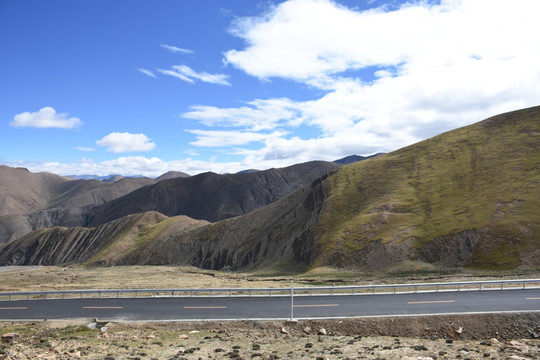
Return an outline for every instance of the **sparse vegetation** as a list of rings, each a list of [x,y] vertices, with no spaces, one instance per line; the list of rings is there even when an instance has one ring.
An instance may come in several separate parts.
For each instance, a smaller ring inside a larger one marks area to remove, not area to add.
[[[328,195],[317,228],[321,236],[317,244],[318,250],[314,265],[336,264],[336,259],[340,259],[340,265],[354,267],[366,246],[374,241],[385,243],[397,243],[411,241],[414,248],[421,249],[432,240],[470,230],[479,230],[479,243],[473,258],[464,265],[480,269],[515,268],[529,261],[527,251],[539,248],[540,206],[540,173],[538,166],[540,159],[539,147],[540,115],[538,107],[515,113],[502,115],[477,124],[449,132],[385,155],[344,167],[326,181]]]
[[[71,359],[76,358],[108,360],[139,359],[302,359],[408,359],[412,360],[429,359],[454,359],[465,358],[473,360],[487,359],[532,359],[540,356],[540,340],[531,338],[538,330],[538,314],[513,314],[508,315],[444,316],[429,318],[387,318],[371,319],[303,321],[294,324],[272,321],[173,323],[108,323],[106,331],[90,330],[82,322],[0,323],[0,358],[13,359]],[[321,329],[325,329],[325,335],[321,335]]]

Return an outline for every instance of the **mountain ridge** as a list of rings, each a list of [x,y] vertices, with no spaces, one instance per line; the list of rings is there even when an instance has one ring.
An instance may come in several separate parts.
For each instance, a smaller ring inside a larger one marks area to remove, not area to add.
[[[334,267],[366,271],[399,270],[418,267],[423,268],[527,269],[540,267],[540,152],[540,106],[495,116],[469,126],[450,131],[401,149],[331,171],[281,198],[246,214],[211,223],[182,219],[186,226],[174,228],[177,218],[153,215],[157,222],[135,229],[137,241],[131,242],[130,248],[111,258],[96,257],[79,259],[89,265],[154,264],[172,264],[191,265],[209,269],[254,270],[269,272],[299,272],[318,267]],[[17,240],[0,248],[0,265],[44,263],[55,246],[47,241],[52,230],[36,230],[21,241]],[[142,215],[138,214],[104,223],[95,228],[104,229]],[[71,230],[55,228],[57,238],[66,237]],[[29,250],[40,246],[40,255],[34,258]],[[211,179],[217,174],[203,174],[203,178]],[[81,251],[91,251],[80,244]]]

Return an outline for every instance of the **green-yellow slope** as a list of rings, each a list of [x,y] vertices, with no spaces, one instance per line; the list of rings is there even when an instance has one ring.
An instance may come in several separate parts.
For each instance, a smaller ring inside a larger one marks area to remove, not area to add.
[[[340,266],[354,266],[355,255],[371,241],[394,242],[409,241],[417,250],[436,238],[474,229],[480,231],[483,240],[476,249],[474,255],[467,265],[482,268],[512,268],[521,265],[525,255],[540,249],[540,106],[497,116],[473,125],[451,131],[391,153],[344,167],[327,180],[328,195],[316,230],[320,234],[313,266],[334,265],[338,258]]]

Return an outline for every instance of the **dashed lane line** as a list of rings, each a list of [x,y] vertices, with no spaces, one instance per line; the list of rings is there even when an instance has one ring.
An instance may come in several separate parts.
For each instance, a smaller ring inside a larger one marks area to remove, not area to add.
[[[26,310],[29,308],[27,307],[0,307],[0,310]]]
[[[225,309],[228,307],[226,306],[185,306],[182,308],[187,309]]]
[[[83,306],[83,309],[123,309],[123,306]]]
[[[438,301],[424,301],[408,302],[408,304],[431,304],[448,303],[454,303],[457,301],[453,300],[440,300]]]

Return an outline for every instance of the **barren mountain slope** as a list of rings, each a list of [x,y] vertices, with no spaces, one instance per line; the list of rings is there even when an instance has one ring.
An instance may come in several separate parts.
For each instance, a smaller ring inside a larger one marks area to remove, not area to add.
[[[161,214],[154,212],[131,215],[94,228],[71,227],[73,228],[58,227],[33,231],[25,236],[0,248],[0,264],[7,265],[45,265],[79,263],[87,262],[96,265],[109,265],[113,260],[143,243],[147,237],[161,234],[159,229],[167,229],[179,231],[206,224],[204,221],[196,221],[184,217],[168,218]],[[156,228],[155,224],[163,224]]]
[[[340,167],[341,165],[329,162],[315,161],[278,169],[273,169],[252,173],[230,174],[220,175],[213,173],[206,173],[184,178],[179,178],[164,180],[152,186],[145,187],[94,209],[90,226],[95,226],[130,214],[148,211],[157,211],[168,216],[173,216],[181,214],[197,219],[202,219],[210,221],[217,221],[245,214],[262,207],[287,195],[323,175]]]
[[[87,213],[92,207],[119,197],[143,186],[156,183],[156,180],[145,178],[125,178],[115,183],[111,183],[95,180],[73,180],[49,173],[32,173],[25,169],[0,166],[0,243],[7,242],[22,236],[35,229],[60,225],[65,226],[79,226],[87,224]]]
[[[32,173],[24,168],[12,168],[4,165],[0,165],[0,216],[24,214],[45,207],[50,200],[53,192],[56,187],[68,181],[67,179],[60,176],[48,173]]]

